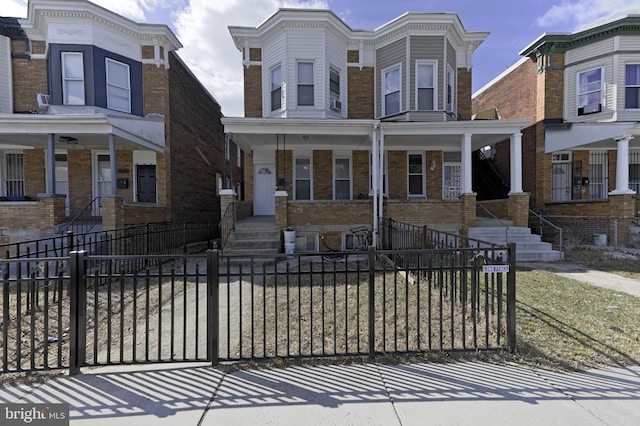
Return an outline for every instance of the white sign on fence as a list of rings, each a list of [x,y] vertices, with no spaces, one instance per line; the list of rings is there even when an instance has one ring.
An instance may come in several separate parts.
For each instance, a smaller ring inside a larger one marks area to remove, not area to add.
[[[508,273],[509,271],[509,265],[483,265],[483,272],[486,273]]]

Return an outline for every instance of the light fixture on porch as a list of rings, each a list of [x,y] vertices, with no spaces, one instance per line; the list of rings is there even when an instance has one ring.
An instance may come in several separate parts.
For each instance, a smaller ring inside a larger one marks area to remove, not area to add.
[[[430,170],[433,171],[436,169],[437,163],[436,165],[436,161],[437,160],[433,159],[430,166]]]
[[[60,136],[59,138],[60,142],[62,142],[68,144],[78,144],[78,139],[70,136]]]

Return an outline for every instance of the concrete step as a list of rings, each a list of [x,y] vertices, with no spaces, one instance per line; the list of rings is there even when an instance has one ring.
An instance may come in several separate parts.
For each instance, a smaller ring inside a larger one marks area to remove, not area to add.
[[[260,240],[280,240],[280,232],[277,230],[239,230],[235,229],[231,234],[228,241],[237,241]]]
[[[250,249],[271,249],[280,250],[280,239],[235,239],[227,241],[225,247],[225,251],[229,249],[241,250]]]
[[[541,241],[541,237],[535,234],[531,234],[531,229],[523,227],[501,227],[492,226],[488,227],[478,227],[470,228],[468,235],[470,238],[498,245],[505,245],[508,243],[516,243],[516,261],[556,261],[564,259],[564,253],[552,249],[551,243]],[[482,246],[482,242],[478,245]]]

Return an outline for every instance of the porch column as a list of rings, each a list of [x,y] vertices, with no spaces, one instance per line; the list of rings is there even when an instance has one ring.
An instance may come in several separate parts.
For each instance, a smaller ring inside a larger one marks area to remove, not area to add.
[[[472,134],[464,134],[462,139],[461,148],[461,158],[462,162],[461,179],[461,189],[460,187],[461,194],[468,194],[473,193],[472,186],[472,149],[471,144],[472,138]]]
[[[510,177],[511,185],[511,189],[510,193],[523,193],[522,186],[522,133],[516,133],[510,136],[510,162],[511,166],[510,169],[511,173]]]
[[[379,153],[380,159],[379,168],[379,176],[378,181],[379,195],[378,193],[379,201],[379,214],[382,218],[384,215],[384,204],[384,184],[383,180],[384,172],[384,129],[380,128]]]
[[[274,195],[275,197],[275,221],[276,227],[282,231],[286,230],[289,225],[288,222],[288,191],[276,191]]]
[[[111,195],[113,196],[117,195],[117,162],[116,157],[115,138],[114,134],[109,134],[109,143],[110,161],[111,181],[112,179],[111,186]]]
[[[372,200],[373,206],[373,244],[375,247],[378,231],[378,227],[379,217],[381,214],[378,209],[378,201],[377,203],[378,189],[379,158],[378,149],[379,147],[377,141],[376,126],[374,123],[371,136],[372,148],[372,187],[373,195]]]
[[[616,176],[616,183],[615,190],[609,194],[611,195],[632,194],[636,192],[629,188],[629,140],[633,137],[629,136],[624,136],[617,139],[617,153]]]
[[[50,196],[56,194],[56,188],[55,184],[56,180],[55,171],[55,134],[48,134],[47,171],[46,194]]]

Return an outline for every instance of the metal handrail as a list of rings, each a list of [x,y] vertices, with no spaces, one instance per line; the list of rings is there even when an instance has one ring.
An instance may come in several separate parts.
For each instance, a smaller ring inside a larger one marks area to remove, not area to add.
[[[494,214],[479,201],[476,204],[478,205],[493,218],[493,219],[498,221],[505,229],[505,244],[509,243],[508,238],[510,225],[505,222]]]
[[[231,202],[227,207],[224,212],[218,226],[220,231],[220,249],[223,249],[230,236],[232,232],[235,228],[236,206],[236,202]]]
[[[59,233],[64,235],[75,225],[82,223],[81,229],[76,229],[76,233],[81,234],[90,232],[102,220],[98,220],[92,213],[99,210],[101,197],[96,197],[78,213],[62,228],[61,228]]]
[[[562,252],[563,242],[563,228],[551,222],[542,215],[534,210],[529,206],[525,206],[521,203],[516,200],[512,200],[516,203],[522,206],[527,208],[529,213],[537,217],[540,221],[540,228],[541,238],[543,235],[543,230],[542,226],[543,222],[549,225],[557,231],[559,235],[559,245],[558,249]]]

